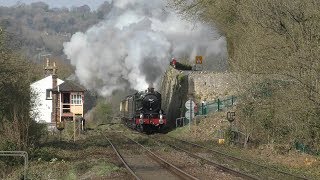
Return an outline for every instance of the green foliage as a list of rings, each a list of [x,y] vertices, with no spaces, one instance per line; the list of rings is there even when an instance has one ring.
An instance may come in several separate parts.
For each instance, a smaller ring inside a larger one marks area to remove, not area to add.
[[[0,149],[4,151],[13,151],[17,149],[17,145],[14,143],[7,140],[5,140],[3,139],[0,145]]]
[[[189,76],[182,74],[184,73],[181,73],[177,75],[177,81],[179,85],[182,85],[184,81],[186,81],[188,77]]]
[[[113,164],[109,163],[108,163],[104,161],[99,161],[97,165],[93,166],[91,169],[94,173],[100,176],[105,176],[111,173],[111,172],[118,171],[121,169]]]
[[[14,151],[19,148],[18,147],[16,143],[6,139],[2,139],[2,143],[1,141],[0,146],[1,151]],[[20,161],[23,160],[19,157],[2,157],[4,156],[0,157],[0,165],[2,161],[7,167],[9,166],[13,166],[18,164],[22,162]]]
[[[47,161],[48,162],[54,158],[56,158],[56,154],[53,152],[52,152],[53,150],[49,148],[38,148],[40,149],[35,149],[32,153],[32,159],[44,161]]]
[[[31,119],[30,114],[32,105],[30,87],[31,80],[34,76],[34,74],[31,70],[31,64],[26,61],[18,54],[7,48],[6,43],[6,35],[3,31],[0,35],[0,108],[0,135],[5,140],[16,145],[15,150],[27,149],[28,146],[38,141],[43,131],[43,127],[36,125],[34,121]]]
[[[188,64],[179,62],[176,62],[175,69],[180,70],[192,70],[192,66]]]
[[[295,142],[299,142],[311,148],[313,152],[319,152],[319,147],[318,142],[320,138],[320,129],[318,117],[318,108],[311,102],[306,100],[306,96],[300,89],[296,89],[296,84],[277,81],[266,80],[264,82],[256,84],[241,97],[241,103],[237,105],[238,111],[237,115],[240,121],[236,122],[241,131],[250,134],[250,139],[255,145],[270,144],[270,143],[278,145],[276,146],[293,147]],[[287,84],[283,86],[278,86],[280,85]]]
[[[112,105],[108,103],[103,100],[99,100],[97,104],[93,111],[93,122],[97,124],[102,124],[107,123],[112,121],[113,112],[112,111]]]
[[[29,135],[28,139],[29,145],[38,146],[41,142],[45,141],[48,136],[47,124],[41,124],[34,121],[31,121],[29,127],[28,126]]]

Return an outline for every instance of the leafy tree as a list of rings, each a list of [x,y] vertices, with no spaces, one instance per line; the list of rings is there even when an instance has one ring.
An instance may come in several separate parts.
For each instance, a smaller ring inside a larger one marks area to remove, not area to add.
[[[34,128],[38,126],[30,116],[30,113],[32,104],[30,96],[30,80],[34,75],[30,70],[30,65],[27,61],[23,60],[20,56],[11,50],[6,47],[6,36],[3,30],[0,35],[0,107],[0,125],[1,143],[11,142],[8,144],[14,144],[16,150],[27,149],[28,146],[35,143],[38,139],[35,139],[37,133],[40,133],[42,128],[36,130]],[[30,131],[33,127],[34,131]],[[6,149],[3,146],[2,149]]]

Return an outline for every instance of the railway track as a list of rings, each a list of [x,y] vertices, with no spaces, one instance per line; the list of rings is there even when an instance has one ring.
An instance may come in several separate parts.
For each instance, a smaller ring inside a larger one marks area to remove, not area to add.
[[[269,167],[237,157],[232,156],[217,150],[213,149],[190,142],[165,135],[145,136],[145,135],[131,131],[130,133],[138,135],[140,134],[142,143],[147,139],[151,140],[160,147],[167,146],[172,148],[179,152],[183,152],[196,159],[198,159],[202,162],[216,167],[222,170],[235,176],[240,177],[246,179],[308,179],[308,178],[295,175],[275,168]]]
[[[230,168],[227,166],[213,161],[203,157],[185,149],[186,148],[181,148],[177,146],[167,142],[163,140],[155,140],[154,138],[146,137],[159,144],[159,146],[164,146],[162,145],[168,146],[179,152],[183,152],[187,154],[191,157],[201,161],[201,162],[215,167],[223,171],[233,175],[233,176],[245,179],[252,179],[254,180],[259,179],[259,178],[250,174],[243,172]]]
[[[238,177],[245,179],[259,179],[259,178],[243,172],[235,170],[223,165],[212,161],[202,157],[184,149],[178,147],[174,145],[166,143],[165,141],[157,140],[153,139],[155,138],[150,138],[150,136],[146,136],[140,133],[138,133],[132,130],[130,130],[130,133],[135,134],[139,136],[143,137],[143,139],[149,139],[155,142],[164,144],[171,147],[172,148],[179,152],[183,152],[194,158],[206,163],[207,164],[215,167],[223,171]],[[142,144],[122,134],[124,136],[139,144],[140,146],[144,146]],[[113,129],[113,132],[118,132],[118,133],[120,132]],[[152,153],[148,148],[144,147],[145,148]]]
[[[197,157],[211,164],[216,164],[220,168],[227,171],[240,176],[246,179],[287,179],[307,179],[309,178],[299,176],[277,169],[269,167],[253,162],[229,155],[219,151],[187,141],[176,138],[169,136],[164,136],[172,140],[160,140],[160,143],[164,143],[173,148],[184,152],[189,154],[189,155]]]
[[[128,141],[123,142],[124,140],[119,137],[119,133],[113,130],[113,134],[109,134],[105,136],[112,147],[115,153],[127,169],[131,174],[133,178],[138,180],[143,179],[184,179],[197,180],[199,179],[185,172],[179,168],[168,162],[157,155],[151,151],[145,146],[129,137],[122,134],[120,136],[124,137]],[[120,142],[125,144],[125,148],[120,151],[120,145],[115,145],[112,141]],[[131,153],[128,153],[128,149],[132,151]]]

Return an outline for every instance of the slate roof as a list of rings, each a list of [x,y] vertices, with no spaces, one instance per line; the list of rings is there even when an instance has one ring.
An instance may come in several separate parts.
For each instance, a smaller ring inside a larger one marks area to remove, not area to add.
[[[82,86],[71,81],[65,81],[65,82],[59,85],[59,91],[64,92],[82,92],[87,90]]]

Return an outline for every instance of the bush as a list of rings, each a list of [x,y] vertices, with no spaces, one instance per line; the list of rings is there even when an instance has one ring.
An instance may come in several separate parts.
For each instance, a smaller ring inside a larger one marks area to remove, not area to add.
[[[103,101],[99,101],[96,106],[93,110],[93,121],[96,125],[101,124],[110,123],[112,120],[113,113],[112,112],[112,108],[111,104],[108,103]]]
[[[23,160],[21,157],[15,157],[7,156],[9,157],[5,156],[5,157],[0,156],[0,162],[1,162],[7,166],[12,166],[20,164],[22,164]],[[12,142],[8,140],[3,140],[1,144],[0,145],[0,149],[3,151],[16,151],[17,147],[18,148],[15,142]]]
[[[56,158],[56,157],[55,153],[50,151],[50,149],[46,148],[38,148],[40,149],[35,149],[31,157],[34,159],[39,160],[47,161],[48,162],[54,158]]]
[[[275,144],[279,147],[293,147],[296,141],[300,142],[311,148],[315,151],[319,151],[318,141],[320,138],[320,128],[318,118],[320,114],[318,108],[308,100],[308,98],[303,91],[296,83],[285,83],[280,81],[266,80],[261,83],[253,85],[242,97],[240,102],[237,106],[237,113],[239,121],[237,123],[238,128],[243,132],[250,136],[250,140],[256,145],[271,144]]]
[[[29,128],[29,141],[30,145],[37,146],[38,146],[40,142],[45,142],[48,137],[48,132],[47,125],[45,124],[38,123],[34,121],[31,121]]]

